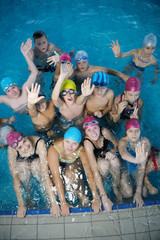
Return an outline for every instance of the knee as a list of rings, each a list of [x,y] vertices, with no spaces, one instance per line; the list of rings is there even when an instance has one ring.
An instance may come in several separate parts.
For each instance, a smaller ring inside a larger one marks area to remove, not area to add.
[[[109,162],[103,159],[104,160],[99,160],[98,163],[98,169],[101,175],[104,176],[109,172],[110,165]]]

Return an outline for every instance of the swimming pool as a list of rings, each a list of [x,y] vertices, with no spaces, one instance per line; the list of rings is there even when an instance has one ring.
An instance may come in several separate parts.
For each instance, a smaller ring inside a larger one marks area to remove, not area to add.
[[[134,48],[140,48],[145,35],[152,32],[157,35],[158,41],[160,38],[160,8],[159,1],[153,0],[146,0],[145,2],[134,0],[129,2],[125,0],[119,0],[117,5],[117,0],[110,1],[108,0],[93,1],[87,0],[78,1],[74,0],[68,4],[67,0],[57,1],[53,1],[39,0],[33,1],[17,0],[11,1],[0,0],[1,18],[0,24],[1,38],[1,53],[0,78],[7,75],[17,80],[18,84],[21,86],[23,82],[28,76],[27,65],[20,51],[21,42],[32,36],[33,32],[37,30],[43,30],[49,38],[49,41],[54,43],[66,51],[73,49],[78,50],[82,49],[88,52],[90,64],[109,67],[117,70],[122,71],[129,60],[128,58],[118,60],[114,57],[112,51],[109,47],[112,40],[118,39],[123,51],[127,51]],[[153,146],[160,149],[160,130],[159,123],[160,115],[159,98],[160,94],[159,79],[154,86],[150,82],[153,77],[153,70],[150,66],[145,72],[143,86],[141,96],[144,101],[143,117],[142,124],[142,132],[151,142]],[[0,210],[14,210],[17,205],[16,197],[13,189],[11,176],[9,172],[6,155],[6,150],[0,150],[1,155],[0,162],[1,167],[0,172]],[[14,113],[10,108],[1,104],[0,107],[0,117],[5,117],[16,116],[15,128],[27,135],[36,134],[32,128],[32,124],[29,116],[25,116]],[[122,92],[124,88],[124,82],[119,87],[115,82],[116,78],[112,77],[110,87],[114,90],[116,95]],[[48,87],[51,83],[51,74],[47,73],[44,78],[45,82],[45,91],[49,100],[51,92]],[[41,201],[41,193],[37,191],[34,196],[38,205]],[[159,41],[154,55],[160,63],[159,54],[160,46]],[[4,93],[0,88],[0,94]],[[43,209],[43,202],[41,207]]]

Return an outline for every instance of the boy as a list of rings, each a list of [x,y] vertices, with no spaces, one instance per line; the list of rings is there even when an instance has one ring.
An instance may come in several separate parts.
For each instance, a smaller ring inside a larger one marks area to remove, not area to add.
[[[23,84],[22,88],[19,88],[15,82],[15,81],[8,77],[3,78],[0,83],[3,90],[6,94],[6,97],[5,95],[1,95],[0,98],[0,103],[3,103],[7,105],[12,108],[15,112],[26,114],[28,114],[28,110],[27,103],[28,97],[26,89],[27,88],[25,87],[30,88],[33,82],[34,83],[36,81],[38,73],[38,71],[35,65],[28,55],[28,53],[30,50],[32,46],[32,41],[31,39],[27,39],[26,44],[22,43],[21,47],[21,51],[25,58],[31,70],[30,76],[29,77],[27,81]]]
[[[53,103],[52,100],[46,100],[45,94],[40,91],[40,85],[35,84],[35,88],[32,83],[32,88],[30,92],[28,88],[27,87],[28,97],[28,103],[29,115],[31,116],[32,122],[33,122],[35,131],[39,133],[44,133],[50,138],[54,136],[54,133],[52,128],[55,115],[55,108]]]

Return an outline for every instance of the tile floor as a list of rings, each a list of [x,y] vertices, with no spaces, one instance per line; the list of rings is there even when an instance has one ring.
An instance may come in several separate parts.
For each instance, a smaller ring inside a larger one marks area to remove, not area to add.
[[[27,215],[25,219],[19,219],[14,215],[0,215],[0,240],[16,239],[25,240],[29,239],[31,240],[40,239],[51,240],[55,239],[60,240],[64,239],[69,240],[79,240],[77,239],[94,240],[160,240],[160,205],[156,204],[158,205],[146,206],[141,209],[132,208],[126,209],[116,209],[110,214],[103,212],[95,215],[95,214],[91,212],[77,213],[73,213],[67,217],[62,217],[58,219],[54,219],[51,215],[47,214]]]

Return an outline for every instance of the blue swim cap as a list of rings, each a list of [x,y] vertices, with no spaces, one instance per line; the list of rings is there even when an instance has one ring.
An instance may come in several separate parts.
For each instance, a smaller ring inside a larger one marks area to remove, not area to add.
[[[64,139],[69,139],[77,142],[80,143],[82,139],[82,137],[81,133],[79,129],[75,127],[70,127],[66,132],[64,135]]]
[[[76,62],[83,61],[88,61],[88,54],[83,50],[81,50],[77,52],[75,56],[75,60]]]
[[[15,85],[16,85],[18,84],[14,82],[14,80],[9,77],[4,77],[1,81],[0,83],[3,90],[5,93],[9,88],[10,87],[11,87]]]
[[[99,72],[94,73],[93,78],[92,76],[91,86],[93,85],[101,87],[108,87],[109,83],[109,78],[108,74],[102,71],[97,71]]]
[[[40,90],[38,96],[39,97],[44,96],[45,99],[46,97],[46,96],[42,90]]]

